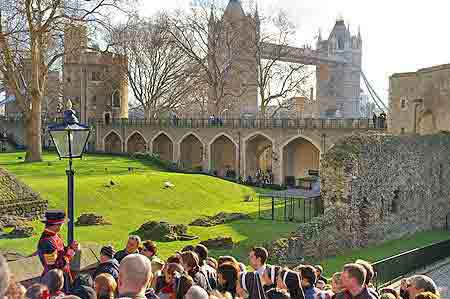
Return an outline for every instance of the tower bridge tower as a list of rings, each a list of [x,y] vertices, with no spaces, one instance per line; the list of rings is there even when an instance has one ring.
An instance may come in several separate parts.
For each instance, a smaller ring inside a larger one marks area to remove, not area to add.
[[[317,64],[316,77],[316,96],[318,101],[320,117],[344,117],[346,118],[359,117],[360,87],[360,76],[362,56],[362,41],[360,32],[356,35],[351,35],[350,29],[341,17],[336,22],[327,40],[323,40],[320,31],[316,47],[320,56],[325,57],[333,56],[343,58],[347,63],[343,64],[323,63]]]

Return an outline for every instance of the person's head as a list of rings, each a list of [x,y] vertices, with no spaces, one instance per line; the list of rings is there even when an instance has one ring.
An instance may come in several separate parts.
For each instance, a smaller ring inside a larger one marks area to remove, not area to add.
[[[148,258],[142,255],[138,254],[130,254],[124,258],[121,262],[119,267],[118,290],[120,294],[129,293],[137,294],[144,292],[149,282],[152,278],[151,264]]]
[[[302,287],[306,288],[313,287],[316,282],[316,272],[314,267],[307,265],[309,266],[301,266],[299,269],[301,279],[301,283]]]
[[[174,256],[170,256],[166,261],[166,264],[174,263],[182,265],[181,264],[181,256],[179,255],[172,255]]]
[[[366,271],[366,277],[365,284],[368,285],[370,284],[374,276],[374,270],[371,264],[368,262],[364,260],[358,259],[355,263],[360,265],[364,267]]]
[[[157,258],[153,258],[151,262],[152,272],[155,274],[160,272],[164,266],[164,262],[160,259],[156,257]]]
[[[408,280],[407,290],[409,295],[409,298],[416,298],[416,295],[423,292],[430,292],[437,295],[438,294],[437,287],[433,280],[429,277],[424,275],[415,275],[411,277]]]
[[[361,288],[365,285],[366,277],[366,271],[364,267],[359,264],[353,263],[351,264],[347,264],[344,266],[341,278],[342,287],[348,290],[355,290]]]
[[[277,288],[282,289],[288,291],[291,297],[291,298],[296,299],[301,298],[305,298],[303,291],[303,289],[301,286],[301,280],[300,275],[299,273],[286,268],[282,270],[281,270],[277,278]]]
[[[218,266],[218,262],[215,258],[209,257],[206,260],[207,264],[214,269],[216,269],[217,271]]]
[[[73,288],[88,287],[94,288],[94,282],[92,278],[92,276],[87,273],[79,273],[73,282]]]
[[[180,276],[184,271],[183,267],[180,264],[176,263],[168,263],[164,268],[164,274],[165,282],[167,283],[171,283],[176,276]]]
[[[264,285],[268,286],[272,286],[276,285],[276,280],[278,275],[281,270],[281,267],[273,265],[271,266],[266,268],[262,276],[262,281]]]
[[[44,284],[48,287],[50,294],[53,294],[58,291],[62,290],[62,289],[64,285],[64,275],[62,270],[58,269],[52,269],[45,274],[42,279],[43,284]]]
[[[322,280],[318,280],[316,283],[316,288],[318,288],[320,290],[324,290],[324,289],[326,285],[326,283]]]
[[[150,258],[156,255],[157,253],[157,249],[156,245],[153,241],[149,240],[147,240],[141,245],[143,245],[141,253],[149,258]]]
[[[440,296],[434,293],[430,292],[421,292],[416,295],[415,299],[439,299],[440,297]]]
[[[201,244],[197,244],[194,249],[194,252],[198,255],[199,261],[199,265],[201,265],[202,266],[207,258],[208,258],[208,251],[207,247]]]
[[[383,288],[382,290],[381,288],[380,294],[388,293],[392,294],[395,298],[396,299],[400,299],[400,294],[395,289],[391,288]],[[405,298],[403,299],[407,299],[409,298]]]
[[[45,224],[45,228],[48,230],[58,233],[61,229],[61,228],[65,221],[65,212],[61,210],[47,210],[45,213],[45,218],[42,222]]]
[[[103,246],[100,251],[100,262],[103,263],[107,261],[112,259],[114,257],[115,251],[114,247],[111,245],[106,245],[108,246]]]
[[[126,251],[129,253],[135,253],[138,249],[141,243],[141,239],[139,236],[135,235],[130,235],[128,238],[127,244],[126,247]]]
[[[13,275],[11,275],[10,278],[8,288],[5,293],[4,296],[9,299],[24,299],[26,291],[26,290],[20,283],[16,283],[16,282]]]
[[[218,265],[219,266],[224,263],[227,262],[235,264],[238,264],[238,261],[232,256],[220,256],[217,261]]]
[[[6,292],[8,288],[10,279],[10,273],[8,265],[6,260],[0,253],[0,298],[2,298]]]
[[[190,251],[194,251],[195,247],[192,245],[188,245],[184,247],[183,247],[181,251],[182,252]]]
[[[289,299],[291,298],[290,294],[286,291],[285,290],[277,289],[274,288],[270,290],[266,293],[268,299]]]
[[[107,273],[103,273],[98,275],[95,279],[94,283],[95,287],[95,291],[97,295],[97,299],[114,299],[115,294],[117,289],[117,284],[113,276]]]
[[[185,270],[189,272],[189,271],[198,269],[199,265],[199,260],[198,256],[195,252],[191,251],[187,251],[181,253],[182,264]]]
[[[315,269],[316,277],[319,278],[323,273],[323,267],[320,265],[315,265],[314,267]]]
[[[236,265],[231,263],[223,263],[218,267],[217,272],[217,281],[220,287],[219,289],[224,292],[224,291],[229,292],[233,294],[235,294],[236,290],[236,284],[238,280],[239,271]]]
[[[28,299],[41,299],[43,298],[45,293],[49,293],[48,287],[46,285],[37,283],[35,284],[34,284],[28,288],[25,294],[25,297]]]
[[[396,299],[396,298],[393,294],[389,293],[383,293],[380,295],[380,299]]]
[[[185,297],[183,298],[188,299],[207,299],[209,298],[208,294],[204,289],[199,286],[195,285],[194,285],[190,287],[186,293]]]
[[[249,262],[253,269],[255,269],[255,270],[259,268],[265,264],[268,257],[268,253],[266,249],[262,247],[255,247],[250,250],[249,255]]]
[[[331,282],[331,288],[333,292],[334,293],[338,293],[342,291],[343,289],[341,281],[341,278],[342,272],[337,272],[333,274]]]

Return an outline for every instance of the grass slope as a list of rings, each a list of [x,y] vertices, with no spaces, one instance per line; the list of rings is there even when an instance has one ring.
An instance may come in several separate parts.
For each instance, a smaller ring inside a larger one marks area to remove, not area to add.
[[[249,247],[282,237],[295,229],[298,224],[257,220],[258,202],[243,202],[244,195],[256,195],[253,189],[208,176],[170,173],[159,170],[151,165],[124,157],[113,157],[106,155],[87,155],[84,160],[74,162],[76,174],[75,181],[76,215],[86,212],[95,212],[104,216],[114,224],[110,226],[76,227],[75,231],[76,239],[83,243],[112,244],[119,249],[123,247],[128,234],[134,231],[143,223],[150,220],[164,220],[173,223],[189,223],[200,216],[216,214],[221,211],[247,213],[254,217],[250,220],[240,221],[208,228],[190,227],[189,233],[200,236],[198,241],[219,236],[231,236],[238,244],[232,251],[213,251],[212,255],[232,254],[246,262]],[[67,200],[66,161],[59,161],[54,153],[46,153],[42,163],[24,163],[16,158],[24,153],[0,154],[0,166],[10,171],[49,201],[49,208],[65,209]],[[341,269],[342,265],[358,258],[366,259],[372,262],[409,250],[449,238],[448,232],[421,232],[399,240],[390,241],[375,247],[349,251],[342,255],[326,259],[320,262],[325,268],[327,276]],[[27,254],[33,253],[43,225],[39,222],[32,223],[38,233],[30,239],[0,239],[0,250],[14,250]],[[159,256],[166,257],[192,241],[162,243],[158,244]],[[174,189],[163,189],[163,184],[167,179],[176,185]],[[112,180],[116,184],[111,188],[105,187]],[[130,174],[127,167],[132,167],[136,170]]]
[[[122,248],[128,234],[134,231],[143,223],[150,220],[157,220],[187,224],[201,216],[216,214],[221,211],[232,212],[242,212],[250,214],[254,219],[207,228],[190,227],[189,233],[197,235],[203,240],[219,236],[231,236],[238,245],[230,252],[239,257],[244,257],[251,246],[275,239],[295,229],[296,225],[257,219],[258,202],[243,202],[245,195],[255,195],[255,191],[250,188],[215,178],[201,175],[180,174],[165,172],[143,162],[124,157],[113,157],[105,155],[87,155],[85,159],[74,162],[75,176],[75,199],[76,215],[87,212],[94,212],[104,216],[112,222],[112,226],[76,227],[75,231],[76,239],[83,243],[113,244],[117,248]],[[67,161],[59,161],[53,153],[46,153],[42,163],[24,163],[17,158],[23,153],[0,154],[0,166],[10,171],[49,201],[49,208],[65,209],[67,200],[67,181],[65,173]],[[30,239],[0,240],[0,249],[12,249],[28,254],[34,252],[38,234]],[[165,257],[191,242],[182,241],[159,244],[160,256]],[[176,186],[172,189],[164,189],[163,184],[167,179]],[[37,232],[42,230],[43,225],[37,221],[34,225]],[[112,187],[105,187],[111,180],[116,184]],[[136,170],[130,173],[127,167],[132,167]],[[218,251],[214,254],[222,254]]]

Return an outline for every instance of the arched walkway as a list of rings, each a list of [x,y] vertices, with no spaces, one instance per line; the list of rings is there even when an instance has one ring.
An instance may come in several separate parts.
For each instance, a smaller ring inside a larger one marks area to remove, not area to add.
[[[263,134],[258,133],[245,140],[245,170],[244,172],[246,180],[250,175],[254,181],[258,172],[258,171],[267,172],[272,172],[273,146],[273,141]]]
[[[147,151],[147,143],[144,137],[138,132],[134,132],[128,139],[126,145],[127,143],[127,151],[128,153],[145,152]]]
[[[432,112],[428,110],[423,113],[420,118],[418,122],[418,133],[421,135],[433,134],[436,130],[435,122],[434,119],[433,114]]]
[[[282,149],[282,181],[284,184],[289,183],[296,183],[296,179],[308,176],[308,170],[319,170],[320,162],[320,149],[307,139],[299,136],[293,138],[283,145],[281,151]]]
[[[104,151],[107,153],[118,153],[122,152],[122,140],[118,134],[114,131],[112,131],[107,135],[105,136],[104,141]]]
[[[199,138],[193,134],[191,132],[181,140],[180,145],[180,165],[183,169],[187,170],[202,171],[203,169],[202,163],[203,161],[203,145]]]
[[[210,144],[210,170],[216,173],[218,176],[235,178],[237,174],[238,169],[237,162],[237,147],[230,137],[224,134],[221,134],[214,139]]]
[[[152,152],[155,154],[159,155],[159,157],[163,160],[169,161],[173,161],[173,142],[166,133],[162,132],[154,138],[152,142]]]

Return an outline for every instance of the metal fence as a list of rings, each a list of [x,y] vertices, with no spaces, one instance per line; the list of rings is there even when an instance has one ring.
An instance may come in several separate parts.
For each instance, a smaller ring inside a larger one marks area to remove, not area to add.
[[[115,127],[126,126],[146,127],[175,128],[237,128],[260,129],[270,129],[274,128],[293,129],[367,129],[385,130],[387,127],[380,127],[379,124],[375,124],[372,119],[363,118],[359,119],[347,119],[341,118],[337,119],[327,118],[320,119],[314,118],[238,118],[211,119],[207,118],[183,118],[177,119],[161,118],[159,119],[112,119],[108,120],[102,119],[89,119],[88,124],[92,126],[111,126]],[[21,118],[12,118],[0,117],[0,121],[17,122],[22,122]],[[51,121],[47,120],[42,122],[44,127],[50,124],[62,122],[62,118]]]
[[[258,201],[258,218],[263,219],[277,221],[306,222],[317,216],[321,215],[323,212],[323,205],[320,197],[308,198],[286,197],[280,197],[260,195]]]
[[[382,260],[372,264],[376,273],[375,282],[377,289],[396,281],[406,274],[416,271],[438,261],[450,257],[450,240],[447,240],[426,246],[408,251]]]

